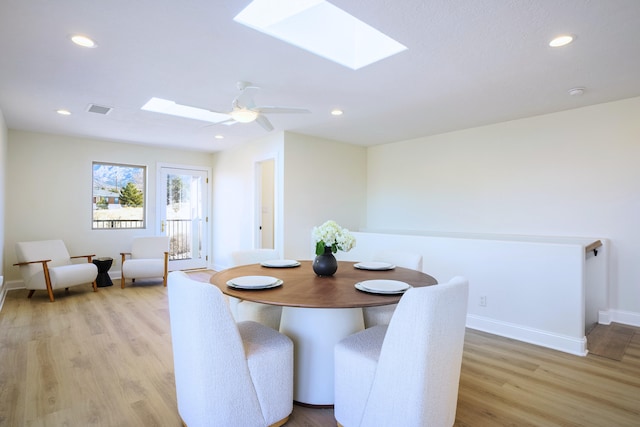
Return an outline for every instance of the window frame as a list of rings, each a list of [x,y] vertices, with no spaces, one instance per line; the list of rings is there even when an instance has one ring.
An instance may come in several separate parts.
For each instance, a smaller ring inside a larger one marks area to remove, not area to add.
[[[139,229],[147,229],[147,223],[147,169],[147,165],[139,165],[97,161],[92,161],[92,170],[91,230],[115,230],[122,229],[126,230]],[[96,218],[96,213],[103,211],[113,211],[125,208],[120,205],[121,195],[120,190],[130,183],[136,185],[136,189],[142,192],[142,207],[141,218],[135,217],[131,219],[116,218],[112,219]],[[105,195],[109,191],[96,183],[102,174],[95,175],[103,168],[112,168],[116,171],[108,173],[116,176],[116,182],[112,184],[115,191],[110,191],[111,195]],[[99,199],[101,203],[106,203],[107,208],[98,208]],[[117,176],[123,176],[123,180],[118,182]],[[110,225],[106,227],[104,221],[111,221]],[[118,207],[109,208],[109,205],[118,205]],[[131,226],[134,222],[141,225],[135,226]],[[102,226],[97,226],[97,224],[102,224]],[[105,193],[100,194],[101,190]]]

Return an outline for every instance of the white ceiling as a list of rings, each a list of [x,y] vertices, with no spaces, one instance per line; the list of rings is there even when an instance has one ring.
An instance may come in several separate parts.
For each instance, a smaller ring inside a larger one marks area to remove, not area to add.
[[[214,110],[229,110],[240,79],[261,87],[256,104],[309,108],[313,114],[269,115],[276,131],[291,131],[355,144],[374,145],[558,111],[640,95],[640,0],[335,0],[331,2],[405,45],[408,50],[369,66],[354,71],[240,25],[232,20],[250,0],[0,0],[0,106],[9,128],[209,151],[222,150],[267,134],[257,123],[225,126],[141,111],[140,107],[153,96]],[[79,32],[96,39],[100,47],[86,50],[70,43],[68,36]],[[561,33],[573,33],[577,40],[564,48],[551,49],[547,41]],[[90,103],[114,108],[107,116],[86,112]],[[587,88],[583,96],[568,96],[568,90],[578,85]],[[328,114],[336,106],[346,111],[340,118]],[[74,112],[65,118],[54,112],[61,107]],[[213,138],[217,133],[225,136],[221,141]]]

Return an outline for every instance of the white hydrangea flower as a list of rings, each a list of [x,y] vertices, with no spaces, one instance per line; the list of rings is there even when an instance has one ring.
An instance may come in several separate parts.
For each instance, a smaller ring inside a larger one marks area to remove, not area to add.
[[[316,254],[319,255],[324,253],[325,247],[331,247],[331,250],[334,254],[338,250],[347,251],[351,250],[355,245],[355,237],[350,233],[348,229],[344,229],[338,225],[335,221],[329,220],[320,226],[312,228],[312,236],[316,243]]]

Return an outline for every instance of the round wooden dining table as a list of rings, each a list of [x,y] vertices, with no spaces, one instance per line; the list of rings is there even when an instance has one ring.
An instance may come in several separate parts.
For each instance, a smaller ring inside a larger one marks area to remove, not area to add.
[[[402,294],[373,294],[357,290],[354,284],[367,280],[381,279],[402,281],[414,287],[437,285],[436,279],[420,271],[398,267],[388,270],[366,270],[355,268],[353,262],[340,261],[336,274],[329,277],[319,277],[313,272],[312,261],[301,261],[298,267],[275,268],[254,264],[234,267],[219,272],[211,277],[211,282],[225,294],[239,299],[284,307],[279,330],[294,341],[294,402],[317,406],[333,406],[333,349],[336,343],[347,336],[364,329],[362,308],[399,303]],[[243,276],[270,276],[283,280],[282,285],[274,288],[246,290],[228,286],[227,281]]]

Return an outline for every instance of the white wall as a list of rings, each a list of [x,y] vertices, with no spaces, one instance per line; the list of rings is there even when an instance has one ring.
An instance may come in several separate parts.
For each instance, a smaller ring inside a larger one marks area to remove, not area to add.
[[[213,239],[211,267],[218,270],[232,266],[230,255],[232,251],[256,248],[256,229],[258,225],[255,217],[257,202],[256,191],[256,163],[268,159],[274,159],[275,177],[275,226],[274,243],[275,249],[282,254],[282,224],[281,220],[282,200],[282,185],[283,135],[280,131],[266,136],[249,144],[233,149],[213,154],[213,215],[211,222]]]
[[[2,111],[0,109],[0,260],[4,260],[4,246],[3,246],[5,231],[6,187],[7,158],[8,132]],[[4,264],[0,262],[0,306],[1,308],[5,293],[4,278]]]
[[[365,223],[366,189],[366,148],[297,134],[287,133],[285,137],[284,187],[285,257],[297,259],[311,259],[314,255],[314,248],[311,244],[311,235],[312,229],[328,220],[334,220],[342,226],[351,230],[359,230]]]
[[[429,137],[372,147],[368,150],[367,213],[367,230],[435,231],[556,236],[604,237],[610,241],[609,298],[613,315],[611,320],[640,325],[640,221],[640,97],[626,100]]]
[[[276,221],[275,246],[281,256],[288,258],[309,259],[314,255],[311,246],[311,229],[329,219],[334,219],[344,227],[356,229],[363,223],[366,191],[366,148],[290,133],[277,133],[239,148],[215,154],[213,168],[214,179],[213,198],[214,211],[213,226],[214,246],[212,267],[219,269],[231,265],[229,255],[234,250],[255,248],[254,233],[257,225],[255,219],[255,163],[268,158],[275,158],[276,192]]]
[[[586,355],[585,332],[593,327],[598,319],[599,311],[608,307],[606,296],[606,265],[608,241],[598,248],[598,256],[586,252],[586,247],[599,239],[571,238],[540,238],[536,237],[453,233],[409,235],[355,232],[357,246],[348,253],[338,252],[337,257],[342,260],[381,260],[379,251],[418,254],[423,257],[422,270],[433,277],[440,283],[446,282],[455,276],[465,276],[469,281],[469,300],[467,314],[467,327],[532,343],[579,355]],[[398,262],[391,258],[388,262]]]
[[[113,271],[120,271],[119,253],[129,251],[131,238],[138,235],[155,235],[158,227],[156,219],[156,164],[161,163],[181,164],[210,167],[213,156],[201,152],[166,149],[151,146],[126,144],[84,138],[8,130],[8,152],[6,204],[6,226],[4,243],[6,280],[20,280],[19,270],[11,265],[16,262],[14,247],[16,241],[63,238],[71,254],[94,253],[98,256],[108,256],[114,258]],[[91,230],[92,206],[92,161],[120,163],[147,166],[147,182],[146,213],[147,228],[130,230]]]

